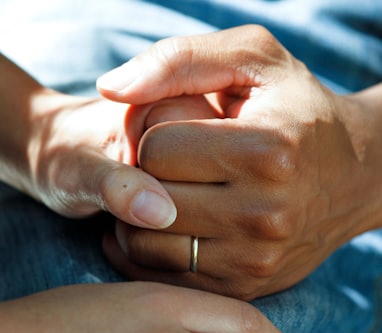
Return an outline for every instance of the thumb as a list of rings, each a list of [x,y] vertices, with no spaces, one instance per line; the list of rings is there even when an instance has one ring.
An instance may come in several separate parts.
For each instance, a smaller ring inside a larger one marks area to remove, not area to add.
[[[242,26],[240,27],[197,36],[167,38],[156,43],[150,49],[121,66],[105,74],[98,79],[97,86],[100,93],[105,97],[115,101],[136,104],[142,104],[152,102],[164,98],[177,96],[185,94],[192,95],[219,91],[231,87],[240,87],[247,88],[263,84],[262,80],[271,80],[269,67],[283,63],[288,53],[267,30],[258,26]]]
[[[141,227],[153,229],[166,228],[175,221],[177,212],[174,203],[165,189],[156,179],[138,168],[114,161],[100,154],[87,152],[78,152],[79,156],[86,156],[86,158],[77,158],[76,168],[60,168],[61,172],[57,172],[56,186],[50,186],[53,190],[51,195],[47,195],[47,204],[56,211],[64,215],[72,217],[84,217],[94,214],[97,210],[102,209],[109,212],[121,220],[130,224]],[[54,190],[56,188],[63,189],[59,191]]]
[[[101,206],[108,211],[121,220],[133,225],[146,228],[155,229],[166,228],[174,222],[176,217],[176,209],[174,204],[167,192],[157,180],[140,169],[130,166],[121,164],[113,167],[108,170],[100,180],[101,198]]]

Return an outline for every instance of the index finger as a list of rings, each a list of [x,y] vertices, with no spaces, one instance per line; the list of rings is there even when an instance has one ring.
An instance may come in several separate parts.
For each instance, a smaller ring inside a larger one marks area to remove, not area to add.
[[[218,91],[231,87],[243,87],[247,92],[247,87],[260,86],[268,81],[272,81],[273,72],[269,69],[276,65],[282,64],[288,57],[288,53],[267,30],[259,26],[250,25],[220,31],[203,35],[194,36],[169,38],[156,43],[146,52],[138,56],[121,66],[105,74],[98,79],[97,84],[98,89],[103,96],[115,101],[136,104],[143,104],[159,100],[163,98],[178,96],[183,94],[194,95]],[[240,95],[240,89],[235,91]]]

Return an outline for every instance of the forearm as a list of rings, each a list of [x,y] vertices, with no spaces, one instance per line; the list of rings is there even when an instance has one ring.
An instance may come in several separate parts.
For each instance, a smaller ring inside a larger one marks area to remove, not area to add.
[[[20,68],[0,54],[0,139],[0,180],[40,200],[37,182],[37,175],[41,160],[43,144],[49,145],[58,117],[50,116],[66,106],[70,106],[75,98],[44,87]]]
[[[31,181],[30,172],[32,167],[30,156],[34,154],[33,135],[34,135],[32,123],[41,121],[34,113],[34,105],[39,98],[48,92],[41,85],[6,58],[0,54],[0,116],[1,120],[0,125],[0,179],[5,182],[29,194],[33,195],[33,185]]]

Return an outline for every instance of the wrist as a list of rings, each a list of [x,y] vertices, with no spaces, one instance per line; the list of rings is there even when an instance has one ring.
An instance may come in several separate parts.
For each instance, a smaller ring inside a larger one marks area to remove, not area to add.
[[[366,231],[382,227],[382,180],[379,173],[382,169],[382,137],[381,133],[382,125],[382,83],[366,90],[353,94],[342,97],[343,107],[339,107],[340,113],[340,119],[343,123],[347,132],[354,154],[354,162],[357,172],[354,176],[354,179],[358,180],[358,186],[351,195],[358,199],[360,205],[354,209],[351,214],[355,222],[355,233],[356,235]],[[349,182],[354,181],[349,178]]]

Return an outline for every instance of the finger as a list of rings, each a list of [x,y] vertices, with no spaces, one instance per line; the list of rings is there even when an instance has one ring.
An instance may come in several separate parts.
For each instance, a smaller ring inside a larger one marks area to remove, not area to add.
[[[227,178],[226,170],[222,166],[223,152],[221,147],[225,147],[229,151],[229,135],[222,125],[224,124],[222,119],[214,119],[201,122],[197,121],[179,122],[175,124],[164,124],[153,127],[146,132],[141,141],[138,152],[138,157],[139,165],[147,172],[154,175],[157,178],[165,180],[182,181],[217,182],[225,182]]]
[[[190,332],[217,333],[274,333],[280,332],[269,320],[266,316],[250,304],[230,298],[215,295],[211,293],[206,293],[195,290],[189,290],[190,295],[184,296],[180,294],[177,299],[186,299],[186,303],[182,308],[185,314],[184,321],[185,328]]]
[[[219,115],[215,109],[211,105],[204,96],[179,96],[181,97],[167,99],[151,104],[150,110],[146,119],[145,125],[147,129],[159,123],[170,121],[190,120],[197,119],[210,119],[215,118]]]
[[[215,283],[225,285],[227,280],[232,282],[231,288],[237,288],[240,292],[240,282],[245,280],[245,286],[251,288],[248,293],[263,292],[264,282],[269,275],[271,260],[281,262],[281,245],[270,245],[258,240],[257,244],[251,244],[249,240],[236,235],[232,238],[208,238],[196,237],[196,248],[195,244],[195,237],[187,235],[172,234],[165,231],[157,231],[132,227],[122,222],[117,222],[115,232],[115,240],[118,244],[119,250],[125,254],[126,258],[119,262],[119,266],[123,267],[125,260],[142,268],[170,273],[186,273],[195,269],[201,276],[205,275],[215,280]]]
[[[223,294],[225,294],[222,280],[205,274],[199,269],[197,273],[190,272],[188,265],[189,261],[187,261],[187,268],[183,267],[181,271],[171,270],[166,272],[155,268],[146,267],[134,262],[128,249],[121,247],[115,235],[109,234],[105,234],[103,241],[103,248],[105,253],[112,265],[124,275],[133,280],[153,281],[169,283],[174,285],[191,287],[192,288],[206,290]],[[174,256],[175,252],[171,254]],[[122,241],[124,244],[126,241]]]
[[[164,180],[198,182],[209,182],[224,183],[243,178],[243,175],[249,177],[249,173],[261,175],[265,178],[268,176],[263,173],[271,173],[273,169],[265,168],[265,163],[274,155],[280,158],[280,164],[283,158],[282,154],[275,154],[275,149],[281,146],[276,144],[281,139],[269,130],[257,126],[256,122],[249,124],[246,120],[234,119],[208,119],[183,122],[160,124],[149,129],[141,140],[138,153],[138,161],[142,169],[159,179]]]
[[[102,248],[104,252],[104,253],[109,260],[112,265],[118,270],[122,272],[122,269],[128,260],[128,256],[124,253],[116,238],[115,233],[111,231],[106,231],[102,239]]]
[[[131,280],[157,281],[211,291],[228,296],[233,296],[245,300],[251,300],[286,288],[297,282],[295,272],[292,268],[285,277],[283,284],[270,282],[269,277],[274,275],[275,269],[285,265],[293,267],[293,259],[284,263],[283,246],[261,242],[249,244],[247,239],[239,237],[235,239],[214,239],[198,238],[198,244],[196,256],[192,254],[191,237],[175,235],[157,231],[144,230],[137,228],[132,228],[120,222],[115,235],[109,236],[108,243],[104,242],[104,250],[112,265]],[[195,272],[191,268],[192,258],[196,258]]]
[[[165,99],[154,103],[137,106],[132,105],[128,108],[125,120],[125,125],[133,151],[136,151],[140,140],[144,132],[149,128],[157,124],[169,121],[175,121],[197,119],[207,119],[220,117],[219,113],[211,105],[204,96],[181,96],[181,97]]]
[[[169,226],[175,221],[176,215],[176,209],[172,200],[168,194],[157,180],[140,170],[136,168],[123,165],[115,167],[107,172],[101,179],[99,187],[101,195],[101,204],[113,215],[126,222],[136,226],[152,228],[164,228]]]
[[[177,207],[177,218],[175,223],[164,230],[167,232],[183,235],[193,235],[205,238],[214,238],[225,237],[231,233],[235,220],[244,215],[243,212],[248,210],[249,200],[238,192],[228,185],[209,183],[171,182],[161,182],[174,201]],[[251,201],[256,199],[251,197]],[[249,196],[251,194],[245,193]]]
[[[185,234],[194,234],[204,237],[214,237],[229,234],[234,226],[243,232],[250,232],[254,238],[284,238],[288,231],[279,223],[285,219],[288,185],[294,174],[293,151],[286,149],[282,136],[273,133],[271,129],[263,128],[257,129],[255,124],[248,125],[238,119],[194,121],[160,125],[148,131],[142,142],[139,158],[142,169],[159,179],[177,205],[178,215],[177,222],[170,227],[171,232]],[[279,231],[271,226],[280,226]]]
[[[107,257],[111,263],[119,272],[130,280],[137,281],[154,281],[179,286],[207,291],[227,296],[236,297],[241,299],[250,300],[254,299],[255,293],[251,294],[250,298],[239,293],[237,289],[236,282],[230,278],[219,278],[206,274],[200,269],[195,273],[188,270],[182,272],[170,270],[159,270],[154,268],[142,266],[138,263],[133,262],[120,248],[115,238],[113,239],[110,237],[104,244],[104,250]]]
[[[116,238],[121,249],[124,253],[131,261],[148,268],[170,271],[187,272],[190,266],[191,237],[186,235],[179,235],[168,233],[163,233],[155,232],[151,230],[133,227],[117,220],[115,228],[115,232]]]
[[[72,205],[77,217],[81,215],[85,216],[94,211],[94,207],[98,207],[109,212],[124,221],[140,227],[159,228],[168,227],[176,219],[176,209],[172,200],[164,188],[157,180],[140,169],[110,160],[101,154],[77,150],[76,168],[61,168],[66,171],[59,173],[58,178],[66,178],[57,182],[68,184],[69,178],[71,188],[67,188],[67,194],[62,194],[61,200],[68,205]]]
[[[187,272],[191,270],[191,262],[194,257],[193,252],[193,238],[188,235],[182,235],[165,232],[158,232],[146,229],[132,227],[122,222],[117,222],[115,232],[119,246],[131,262],[142,267],[155,270],[179,272]],[[196,262],[197,271],[206,275],[220,279],[227,277],[232,277],[232,268],[227,265],[231,256],[226,250],[224,246],[225,242],[218,239],[211,239],[198,237],[198,246],[196,250],[197,264]]]
[[[281,333],[269,320],[266,316],[250,304],[236,300],[231,298],[223,297],[216,298],[216,295],[209,293],[205,294],[197,291],[191,291],[195,293],[195,298],[187,296],[187,305],[183,308],[186,314],[184,322],[185,327],[191,332],[198,333],[250,333]],[[180,294],[178,298],[182,298]]]
[[[135,104],[142,104],[173,96],[202,94],[221,90],[232,86],[245,87],[244,91],[248,92],[247,87],[254,87],[263,85],[273,80],[273,72],[271,67],[285,63],[288,57],[287,52],[273,37],[268,31],[258,26],[243,26],[199,36],[170,38],[157,43],[149,50],[123,65],[100,77],[97,82],[97,86],[101,94],[110,99],[121,102],[127,102]],[[239,90],[239,95],[243,93]]]
[[[267,220],[268,206],[267,201],[257,189],[243,191],[243,186],[202,183],[162,182],[162,184],[173,200],[177,208],[177,221],[162,231],[182,235],[194,235],[205,238],[227,238],[227,235],[231,235],[234,229],[236,235],[242,234],[246,237],[250,231],[251,237],[262,238],[266,238],[262,229],[270,222]]]
[[[280,331],[258,310],[250,304],[230,298],[215,295],[211,293],[206,293],[195,290],[189,290],[189,293],[195,293],[195,296],[188,295],[186,299],[187,306],[182,307],[186,314],[184,322],[185,327],[191,332],[216,333],[276,333]],[[178,299],[185,299],[179,295]]]

